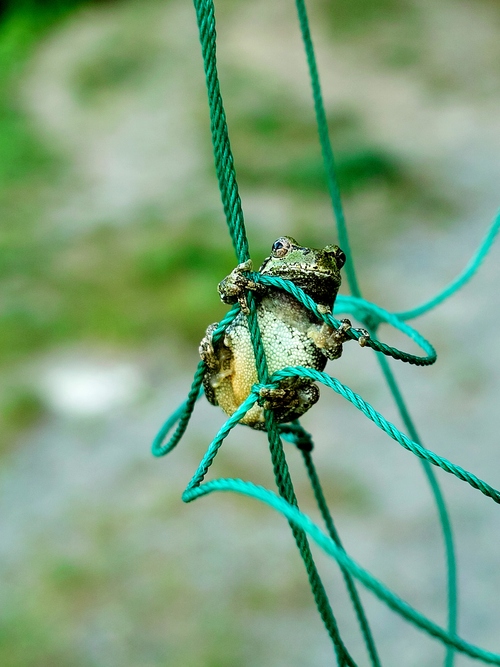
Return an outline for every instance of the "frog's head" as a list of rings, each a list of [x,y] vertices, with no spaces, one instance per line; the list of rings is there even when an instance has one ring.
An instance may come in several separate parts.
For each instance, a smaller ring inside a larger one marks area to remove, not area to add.
[[[346,261],[345,253],[337,245],[328,245],[322,249],[314,249],[301,246],[292,237],[284,236],[276,240],[272,246],[271,255],[265,259],[259,270],[262,274],[276,276],[289,280],[302,289],[318,303],[332,306],[341,282],[340,270]]]

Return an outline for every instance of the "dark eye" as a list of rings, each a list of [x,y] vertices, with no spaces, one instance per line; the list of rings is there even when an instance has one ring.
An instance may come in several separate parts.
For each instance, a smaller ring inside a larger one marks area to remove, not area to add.
[[[339,248],[338,247],[335,253],[335,258],[337,266],[339,270],[343,267],[346,261],[346,256],[344,252]]]
[[[280,258],[285,256],[290,248],[290,242],[285,238],[280,238],[273,243],[272,250],[272,254],[276,257]]]

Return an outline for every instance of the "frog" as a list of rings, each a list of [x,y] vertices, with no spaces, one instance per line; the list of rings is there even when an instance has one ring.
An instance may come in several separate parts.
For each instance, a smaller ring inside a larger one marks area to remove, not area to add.
[[[251,279],[252,261],[248,260],[239,265],[218,284],[220,299],[227,304],[240,303],[241,309],[217,342],[212,340],[219,323],[209,325],[199,347],[199,353],[206,366],[203,382],[205,395],[211,404],[220,406],[227,415],[232,415],[245,400],[258,380],[254,352],[247,319],[248,307],[246,294],[249,289],[254,296],[258,323],[270,375],[286,366],[302,366],[323,371],[329,359],[334,360],[340,358],[351,322],[345,319],[338,330],[321,320],[292,295],[284,290]],[[273,243],[270,254],[263,262],[258,271],[261,275],[279,277],[290,281],[313,299],[321,313],[331,313],[341,282],[340,272],[346,261],[345,253],[336,245],[331,244],[319,249],[302,246],[291,236],[282,236]],[[261,388],[258,400],[239,422],[257,430],[266,430],[264,410],[272,410],[278,423],[290,422],[300,417],[319,400],[319,389],[311,379],[303,377],[290,377],[280,381],[278,385]]]

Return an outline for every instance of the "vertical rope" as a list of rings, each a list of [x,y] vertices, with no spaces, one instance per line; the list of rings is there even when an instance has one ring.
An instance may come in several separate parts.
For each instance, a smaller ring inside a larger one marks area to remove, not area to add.
[[[369,624],[362,605],[360,598],[353,580],[347,569],[340,564],[341,570],[355,611],[371,662],[373,667],[381,667],[381,665]],[[340,548],[344,549],[341,540],[335,526],[322,489],[321,485],[310,451],[306,450],[302,450],[303,459],[309,476],[316,500],[327,529],[329,535]]]
[[[305,4],[305,0],[296,0],[296,4],[309,70],[320,141],[337,228],[340,243],[348,258],[345,268],[351,292],[356,297],[361,297],[361,291],[357,281],[336,174],[335,165],[317,67]],[[448,629],[453,635],[456,631],[457,617],[457,581],[456,564],[451,523],[438,482],[428,463],[424,465],[424,470],[428,478],[438,511],[443,534],[447,566],[448,596]],[[378,353],[383,372],[401,416],[411,437],[421,445],[415,426],[386,359]],[[494,240],[500,226],[500,215],[497,224],[489,232],[484,243],[484,254],[481,249],[461,276],[431,302],[431,306],[446,298],[453,290],[457,289],[472,275]],[[448,645],[445,661],[445,667],[453,667],[454,649]],[[412,316],[419,314],[429,307],[426,303],[423,308],[410,312]],[[370,327],[367,321],[364,326]]]
[[[194,0],[202,50],[208,95],[215,163],[221,197],[229,230],[239,262],[249,259],[249,251],[244,224],[244,220],[230,145],[226,119],[218,79],[216,61],[216,34],[214,6],[212,0]],[[356,667],[341,639],[336,621],[325,590],[313,559],[305,532],[290,523],[296,542],[305,565],[311,587],[319,613],[332,640],[340,667]],[[297,506],[297,502],[274,416],[271,412],[266,412],[266,425],[276,482],[280,495],[291,504]],[[249,309],[248,322],[254,351],[259,382],[266,383],[269,377],[260,331],[258,325],[255,300],[250,290],[247,295]]]
[[[228,227],[239,263],[246,261],[249,257],[249,249],[244,227],[244,218],[236,178],[234,163],[229,138],[226,118],[219,86],[216,57],[216,32],[214,6],[212,0],[194,0],[205,72],[208,96],[215,164],[221,197]]]
[[[447,627],[450,634],[455,635],[457,631],[458,605],[457,578],[457,572],[452,529],[451,523],[446,506],[445,500],[431,465],[428,461],[422,459],[422,465],[434,496],[444,539],[447,568],[448,606],[448,620]],[[409,435],[412,440],[418,444],[423,445],[409,413],[401,392],[389,365],[387,358],[378,352],[377,356],[383,372],[389,386]],[[446,646],[445,667],[453,667],[454,659],[454,648],[450,645]]]
[[[302,558],[305,564],[311,589],[320,615],[334,645],[338,663],[340,667],[356,667],[356,664],[348,652],[340,636],[338,626],[321,579],[316,567],[305,532],[289,521],[290,526]],[[266,426],[269,438],[271,455],[277,486],[280,494],[290,505],[298,507],[297,501],[293,487],[277,426],[272,412],[266,411]]]
[[[302,36],[306,54],[310,75],[316,118],[322,153],[326,171],[328,188],[336,221],[339,243],[347,258],[344,268],[350,289],[353,296],[361,296],[360,290],[357,279],[347,229],[336,172],[334,156],[330,140],[327,120],[323,102],[319,77],[305,4],[304,0],[296,0],[296,4]]]

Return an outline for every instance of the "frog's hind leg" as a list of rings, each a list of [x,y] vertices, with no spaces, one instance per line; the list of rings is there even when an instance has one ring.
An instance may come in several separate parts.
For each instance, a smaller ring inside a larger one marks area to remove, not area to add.
[[[262,388],[260,392],[260,403],[264,409],[273,410],[275,417],[279,423],[291,421],[300,417],[313,405],[318,401],[320,393],[318,387],[308,379],[287,378],[279,382],[279,387],[275,388]]]

